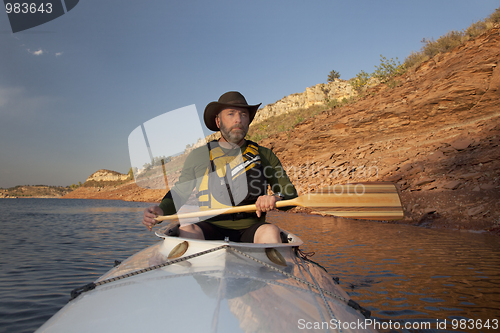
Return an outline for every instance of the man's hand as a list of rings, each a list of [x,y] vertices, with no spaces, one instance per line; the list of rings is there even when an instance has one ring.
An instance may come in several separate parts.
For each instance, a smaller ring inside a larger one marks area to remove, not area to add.
[[[151,231],[153,226],[158,223],[154,218],[156,217],[164,214],[162,210],[159,206],[152,206],[145,209],[143,215],[143,224],[147,227],[149,231]]]
[[[263,212],[267,212],[276,208],[276,203],[277,201],[281,201],[281,198],[273,195],[263,195],[265,196],[260,196],[257,200],[255,204],[257,209],[256,212],[257,216],[260,218]]]

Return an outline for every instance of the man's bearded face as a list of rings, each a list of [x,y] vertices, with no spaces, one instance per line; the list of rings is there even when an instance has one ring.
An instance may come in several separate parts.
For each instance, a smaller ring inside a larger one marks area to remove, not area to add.
[[[216,122],[218,126],[224,139],[231,143],[238,144],[246,135],[248,131],[250,121],[249,117],[249,113],[247,109],[235,107],[222,110],[218,115]]]

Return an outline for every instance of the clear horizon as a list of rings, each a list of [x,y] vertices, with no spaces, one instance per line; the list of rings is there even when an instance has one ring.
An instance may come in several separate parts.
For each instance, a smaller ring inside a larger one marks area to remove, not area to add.
[[[410,53],[421,49],[423,38],[436,39],[452,30],[462,30],[493,13],[499,6],[498,0],[487,0],[475,2],[461,0],[408,2],[394,1],[353,1],[347,2],[322,0],[313,2],[293,1],[193,1],[180,3],[160,1],[131,2],[86,0],[78,3],[71,11],[48,23],[13,34],[6,13],[0,13],[0,75],[0,188],[8,188],[18,185],[68,186],[82,182],[99,169],[107,169],[126,174],[131,166],[127,140],[133,130],[144,123],[167,112],[195,104],[198,114],[202,113],[206,105],[228,90],[239,90],[249,103],[266,105],[320,83],[325,83],[331,70],[337,70],[345,81],[363,70],[371,73],[380,62],[380,55],[403,62]],[[203,127],[204,135],[212,133]]]

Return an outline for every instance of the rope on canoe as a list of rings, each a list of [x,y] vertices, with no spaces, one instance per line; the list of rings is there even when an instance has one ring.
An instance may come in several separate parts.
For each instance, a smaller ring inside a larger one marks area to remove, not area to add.
[[[324,289],[317,285],[302,279],[281,269],[267,263],[261,260],[251,256],[229,245],[222,245],[220,246],[176,259],[170,260],[162,264],[152,266],[125,274],[104,280],[87,284],[71,291],[71,295],[70,302],[83,293],[95,289],[96,287],[151,271],[171,265],[182,262],[207,254],[223,249],[227,249],[239,254],[252,260],[268,268],[278,272],[300,283],[304,284],[313,289],[317,290],[325,303],[330,315],[335,318],[325,298],[324,293],[343,302],[349,306],[361,312],[366,318],[370,318],[370,311],[363,308],[357,303],[351,299],[349,300]],[[324,269],[322,266],[318,265],[319,266]]]
[[[112,282],[124,279],[161,268],[197,257],[229,247],[229,245],[224,245],[217,247],[177,259],[170,260],[162,264],[149,267],[132,272],[119,276],[111,278],[97,282],[93,282],[83,286],[75,289],[71,291],[71,296],[70,301],[76,298],[83,293],[94,289],[99,286]]]
[[[266,267],[274,270],[288,277],[306,285],[314,289],[319,291],[320,289],[325,293],[332,297],[336,298],[346,303],[347,305],[348,301],[348,300],[344,298],[322,288],[314,284],[304,280],[300,278],[281,269],[264,262],[247,254],[232,247],[227,248],[246,257],[253,260]]]
[[[298,258],[302,260],[302,266],[304,266],[311,279],[318,288],[318,291],[324,304],[327,309],[331,319],[337,320],[323,292],[323,288],[319,288],[319,285],[310,271],[307,265],[303,265],[305,260],[301,257]],[[339,333],[342,333],[342,331],[339,327]]]
[[[228,245],[229,250],[233,251],[253,260],[266,267],[276,271],[286,276],[310,287],[318,291],[331,315],[332,313],[330,307],[326,303],[324,296],[326,294],[331,297],[335,298],[345,303],[349,306],[357,310],[367,318],[370,318],[372,312],[362,307],[356,302],[351,299],[347,299],[322,288],[315,284],[309,282],[269,264],[251,256]],[[326,271],[326,269],[322,266],[309,259],[305,259],[308,261],[318,265],[318,266]],[[309,272],[313,281],[315,280]],[[298,257],[302,259],[302,257]]]

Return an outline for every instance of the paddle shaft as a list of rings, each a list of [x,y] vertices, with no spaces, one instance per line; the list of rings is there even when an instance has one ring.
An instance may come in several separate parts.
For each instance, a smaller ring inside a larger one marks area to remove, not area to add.
[[[253,205],[248,205],[233,207],[225,209],[213,209],[202,211],[173,215],[159,216],[154,219],[159,222],[169,220],[175,220],[185,218],[192,218],[212,216],[220,215],[225,214],[231,214],[249,212],[254,212],[258,210],[255,204],[251,204]],[[294,206],[298,206],[296,202],[297,198],[289,200],[283,200],[276,202],[276,207],[278,208]]]

